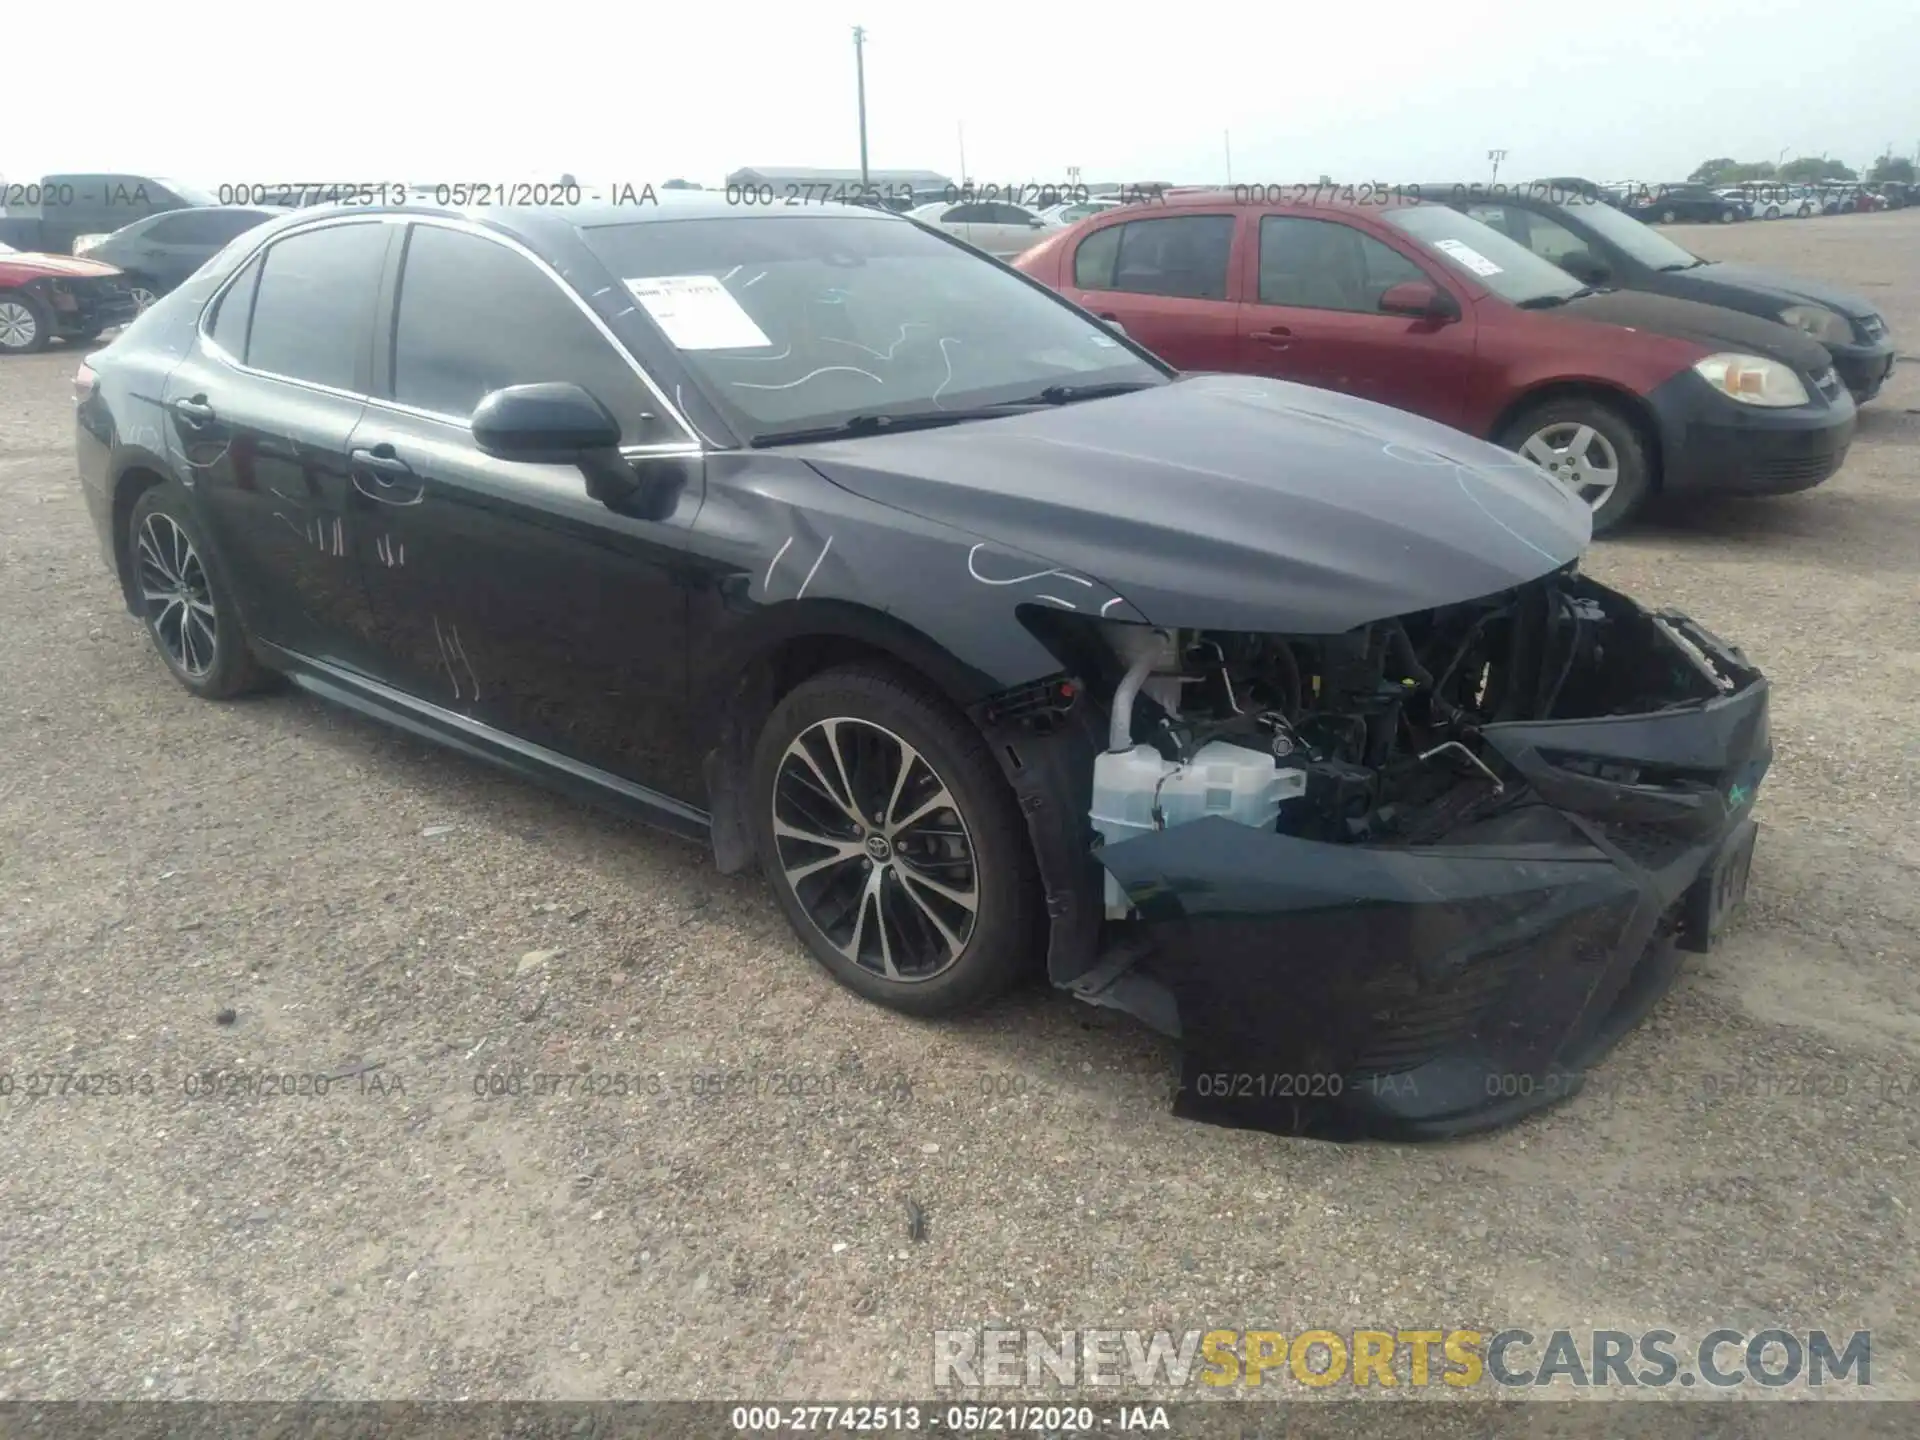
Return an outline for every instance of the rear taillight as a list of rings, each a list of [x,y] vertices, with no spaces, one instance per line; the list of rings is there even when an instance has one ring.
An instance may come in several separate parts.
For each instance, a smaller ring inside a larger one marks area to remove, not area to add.
[[[76,405],[83,403],[93,395],[96,383],[96,375],[90,366],[83,362],[79,367],[75,375],[73,385]]]

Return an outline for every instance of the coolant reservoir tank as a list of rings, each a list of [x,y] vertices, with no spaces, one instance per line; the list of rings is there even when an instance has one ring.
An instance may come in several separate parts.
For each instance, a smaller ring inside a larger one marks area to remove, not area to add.
[[[1156,829],[1169,829],[1214,815],[1259,829],[1275,829],[1283,802],[1304,794],[1305,771],[1279,765],[1270,753],[1216,740],[1202,747],[1186,764],[1168,761],[1149,745],[1138,745],[1128,751],[1103,753],[1096,758],[1090,820],[1106,845],[1113,845]],[[1106,881],[1106,907],[1109,918],[1123,918],[1131,908],[1117,881],[1110,874]]]

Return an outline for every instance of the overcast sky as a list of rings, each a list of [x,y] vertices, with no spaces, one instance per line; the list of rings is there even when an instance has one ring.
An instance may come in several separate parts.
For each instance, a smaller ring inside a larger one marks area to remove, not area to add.
[[[429,182],[507,178],[717,182],[737,166],[859,166],[851,25],[866,26],[870,164],[960,173],[963,126],[966,168],[977,183],[1048,184],[1076,165],[1087,180],[1221,181],[1243,182],[1335,178],[1400,183],[1485,178],[1489,148],[1506,147],[1505,177],[1576,174],[1599,180],[1682,178],[1703,157],[1829,153],[1859,168],[1888,146],[1910,156],[1920,144],[1920,15],[1913,0],[1810,4],[1802,0],[1615,0],[1577,5],[1536,0],[1376,0],[1370,4],[1073,4],[838,0],[621,6],[572,0],[462,10],[384,0],[326,0],[308,10],[206,0],[175,16],[120,0],[90,0],[83,16],[29,4],[15,23],[12,70],[0,140],[0,174],[13,181],[56,170],[143,172],[214,185],[308,180]]]

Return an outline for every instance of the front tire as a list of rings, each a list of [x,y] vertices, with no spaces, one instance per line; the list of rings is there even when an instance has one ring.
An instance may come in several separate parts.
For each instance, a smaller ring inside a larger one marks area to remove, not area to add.
[[[1575,396],[1545,401],[1520,414],[1503,432],[1498,443],[1531,459],[1585,500],[1593,511],[1592,531],[1597,536],[1617,530],[1642,510],[1651,492],[1651,469],[1640,435],[1624,414],[1604,401]]]
[[[18,291],[0,292],[0,354],[17,355],[37,353],[45,348],[52,336],[52,325],[44,307],[31,295]]]
[[[1039,886],[1022,817],[1003,777],[978,730],[935,695],[885,666],[855,665],[827,671],[798,685],[772,710],[754,752],[749,790],[756,850],[783,911],[816,960],[856,993],[901,1012],[928,1017],[957,1014],[981,1005],[1007,990],[1034,962],[1041,933]]]
[[[1671,209],[1665,209],[1660,212],[1658,218],[1661,224],[1670,224],[1675,222],[1676,218],[1676,212]]]
[[[225,699],[261,688],[269,678],[250,651],[227,580],[188,507],[186,490],[171,480],[141,493],[129,517],[128,552],[136,603],[151,640],[174,677],[194,695],[208,699]]]
[[[1733,223],[1737,218],[1737,214],[1732,208],[1726,208],[1721,210],[1718,216],[1719,222],[1725,224]]]

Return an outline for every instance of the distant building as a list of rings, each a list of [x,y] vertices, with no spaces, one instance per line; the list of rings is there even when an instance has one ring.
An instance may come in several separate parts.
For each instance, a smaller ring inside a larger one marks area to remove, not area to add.
[[[746,167],[727,174],[725,183],[730,186],[773,186],[778,193],[788,188],[857,186],[863,181],[859,169],[827,169],[788,167]],[[937,196],[956,183],[948,176],[934,171],[884,169],[869,169],[866,176],[867,183],[886,191],[911,190],[915,193]]]

